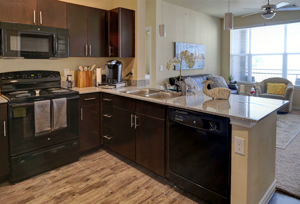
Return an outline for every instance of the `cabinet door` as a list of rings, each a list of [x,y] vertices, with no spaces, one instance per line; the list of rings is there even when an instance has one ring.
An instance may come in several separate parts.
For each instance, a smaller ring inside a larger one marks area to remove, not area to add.
[[[119,38],[120,39],[119,46],[119,57],[135,57],[135,11],[122,8],[119,8],[119,18],[120,20],[119,25],[120,23],[119,32]]]
[[[52,27],[65,28],[67,27],[66,22],[66,3],[55,0],[38,0],[38,24],[40,25]]]
[[[164,152],[165,140],[165,120],[160,119],[145,115],[141,114],[137,114],[137,119],[136,140],[136,162],[158,174],[164,177],[165,156]]]
[[[105,24],[105,11],[100,9],[90,8],[88,8],[88,15],[87,30],[89,51],[88,55],[92,57],[105,57],[105,44],[106,38],[105,40],[106,35]]]
[[[69,56],[72,57],[83,57],[88,55],[87,36],[87,7],[71,4],[67,4],[67,23],[69,31],[70,41],[69,50]]]
[[[135,161],[135,127],[133,123],[134,123],[134,112],[129,111],[124,109],[114,107],[113,113],[114,119],[113,124],[114,122],[113,131],[114,129],[113,149],[117,152],[133,161]]]
[[[37,22],[37,5],[36,0],[0,0],[0,21],[6,22],[10,22],[26,24],[36,24]],[[35,19],[34,21],[34,17],[35,15]]]
[[[95,103],[97,104],[92,104],[81,106],[81,110],[80,131],[80,151],[81,153],[92,149],[100,146],[100,133],[99,129],[100,119],[99,115],[100,113],[99,108],[99,104]]]
[[[114,9],[112,10],[107,12],[107,17],[108,23],[107,21],[108,27],[108,39],[109,43],[108,48],[108,56],[111,57],[119,57],[119,51],[118,53],[119,47],[119,9]]]
[[[7,118],[6,120],[7,114],[7,106],[5,105],[0,105],[0,151],[1,149],[0,158],[0,179],[1,179],[5,177],[9,174],[8,151],[8,142],[7,123]]]

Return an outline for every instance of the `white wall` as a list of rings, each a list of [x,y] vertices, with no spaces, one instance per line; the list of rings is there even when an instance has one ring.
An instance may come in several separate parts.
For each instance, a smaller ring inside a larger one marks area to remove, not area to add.
[[[168,61],[174,57],[174,42],[182,42],[200,44],[205,45],[206,52],[205,54],[206,60],[204,69],[190,70],[183,71],[182,75],[209,74],[220,75],[221,57],[221,20],[217,18],[172,4],[163,1],[163,9],[164,23],[166,26],[167,37],[165,38],[158,36],[158,30],[156,33],[156,84],[160,84],[165,81],[168,81],[169,77],[179,76],[179,71],[170,71],[166,70],[166,65]],[[157,28],[161,21],[161,0],[157,0]],[[159,71],[159,66],[164,66],[164,71]]]
[[[234,20],[234,28],[247,28],[252,27],[269,25],[280,24],[295,22],[300,22],[300,11],[290,11],[288,12],[278,12],[273,19],[269,20],[266,20],[259,14],[247,17],[235,17]],[[226,80],[230,72],[230,31],[224,31],[223,29],[222,34],[222,49],[221,61],[222,63],[221,74]],[[294,93],[293,106],[300,109],[300,89],[296,89]]]

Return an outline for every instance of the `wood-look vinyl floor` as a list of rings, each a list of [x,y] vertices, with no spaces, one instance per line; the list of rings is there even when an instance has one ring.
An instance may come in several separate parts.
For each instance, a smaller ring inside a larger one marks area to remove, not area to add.
[[[79,161],[45,173],[13,185],[6,183],[0,185],[0,203],[10,204],[12,203],[25,204],[37,204],[42,203],[53,204],[63,203],[70,204],[97,203],[112,204],[121,203],[125,204],[148,203],[166,203],[183,204],[206,203],[177,188],[173,188],[167,180],[128,160],[123,158],[109,150],[99,150],[98,152],[82,157]]]

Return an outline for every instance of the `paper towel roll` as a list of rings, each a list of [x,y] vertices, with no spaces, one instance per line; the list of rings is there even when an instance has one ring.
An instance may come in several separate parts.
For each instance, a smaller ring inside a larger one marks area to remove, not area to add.
[[[96,71],[96,83],[97,85],[102,83],[102,68],[97,68]]]
[[[240,89],[239,92],[241,93],[245,93],[245,86],[244,85],[240,85]]]

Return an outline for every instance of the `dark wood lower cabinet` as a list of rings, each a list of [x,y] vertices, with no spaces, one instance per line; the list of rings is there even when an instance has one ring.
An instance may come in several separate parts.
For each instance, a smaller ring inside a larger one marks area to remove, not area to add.
[[[113,114],[114,118],[113,123],[114,121],[113,146],[113,150],[126,157],[133,161],[135,161],[136,150],[135,149],[135,127],[133,123],[134,119],[134,112],[127,110],[115,107],[114,106]]]
[[[141,114],[137,114],[137,119],[136,140],[136,162],[162,176],[164,176],[165,156],[164,158],[165,144],[165,120],[156,118],[149,116]]]
[[[97,93],[95,94],[85,94],[80,96],[80,109],[81,113],[80,120],[80,134],[79,138],[80,144],[80,152],[81,154],[97,148],[100,147],[100,115],[99,94]]]
[[[8,176],[9,172],[8,152],[8,141],[7,122],[7,105],[5,104],[0,104],[0,152],[0,181],[4,179]]]

